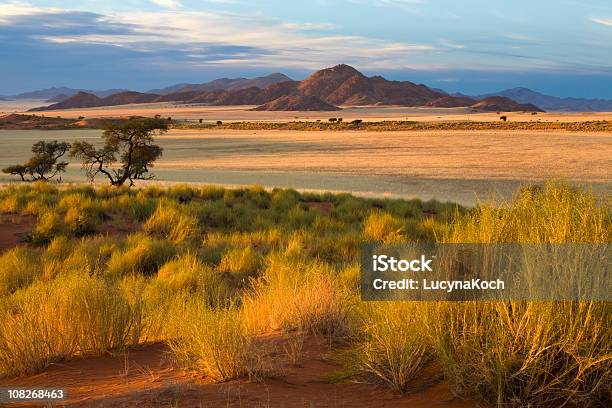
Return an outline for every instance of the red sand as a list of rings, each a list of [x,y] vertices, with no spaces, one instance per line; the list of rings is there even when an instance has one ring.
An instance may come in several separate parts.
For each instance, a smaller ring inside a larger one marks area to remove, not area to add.
[[[238,381],[216,384],[173,367],[170,361],[167,348],[160,344],[143,346],[115,356],[86,357],[50,367],[46,372],[28,377],[0,380],[1,386],[42,387],[62,387],[67,390],[68,398],[65,402],[66,406],[135,407],[163,407],[168,406],[191,407],[306,407],[310,408],[329,407],[355,408],[360,407],[394,407],[429,408],[433,407],[464,408],[482,406],[476,402],[460,400],[454,397],[442,382],[416,393],[404,396],[397,395],[385,387],[366,384],[324,382],[321,378],[340,369],[340,365],[330,359],[328,349],[322,340],[306,339],[301,359],[294,365],[287,362],[282,366],[280,377],[262,382]]]
[[[0,253],[20,245],[25,237],[32,229],[35,223],[35,216],[0,215]]]

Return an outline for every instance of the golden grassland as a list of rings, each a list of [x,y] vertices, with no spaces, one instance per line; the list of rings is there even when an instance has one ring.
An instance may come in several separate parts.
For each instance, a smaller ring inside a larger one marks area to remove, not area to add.
[[[368,131],[334,132],[215,130],[174,129],[157,140],[165,149],[164,155],[157,164],[157,168],[186,168],[220,170],[300,171],[371,176],[389,176],[408,181],[412,178],[474,180],[541,180],[549,178],[589,182],[612,182],[612,133],[596,133],[537,131],[406,131],[373,133]]]
[[[327,338],[346,368],[333,379],[379,382],[401,392],[411,392],[415,380],[432,368],[447,380],[456,394],[504,406],[605,406],[612,399],[612,308],[606,302],[362,302],[359,297],[359,253],[362,243],[436,242],[609,243],[612,236],[612,208],[597,203],[589,193],[549,182],[542,188],[523,188],[506,206],[468,209],[433,201],[364,199],[345,194],[300,194],[292,190],[252,188],[232,190],[209,186],[135,189],[80,186],[63,188],[42,184],[4,187],[0,192],[0,212],[35,215],[37,219],[28,247],[13,248],[0,256],[0,372],[11,377],[42,371],[52,363],[84,355],[102,353],[152,341],[167,342],[177,363],[217,381],[248,377],[256,381],[277,375],[273,346],[261,340],[261,335],[275,330],[296,335],[315,335]],[[110,226],[129,222],[137,227],[128,235],[107,235]],[[300,353],[297,339],[291,353]]]

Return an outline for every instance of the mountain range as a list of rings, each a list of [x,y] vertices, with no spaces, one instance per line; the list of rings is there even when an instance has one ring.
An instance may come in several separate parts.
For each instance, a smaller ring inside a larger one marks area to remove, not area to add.
[[[335,110],[338,105],[392,105],[446,107],[450,108],[470,106],[478,110],[507,111],[536,110],[540,109],[556,111],[612,111],[612,100],[577,98],[561,98],[540,93],[527,88],[514,88],[478,96],[470,96],[459,93],[449,94],[442,90],[412,83],[408,81],[389,81],[380,76],[367,77],[348,65],[341,64],[334,67],[321,70],[302,81],[295,81],[280,72],[256,78],[223,78],[201,84],[181,83],[164,88],[150,90],[144,93],[118,89],[95,91],[63,87],[54,87],[7,97],[0,95],[0,100],[23,99],[44,99],[55,104],[37,110],[81,108],[132,103],[170,102],[218,105],[260,105],[257,109],[292,110]]]
[[[32,109],[34,111],[110,106],[137,103],[170,102],[193,104],[222,105],[257,105],[256,110],[314,111],[319,110],[327,111],[338,110],[340,106],[392,105],[411,106],[456,107],[470,106],[475,109],[489,111],[542,111],[535,105],[518,103],[509,98],[497,96],[478,99],[462,96],[455,96],[408,81],[391,81],[379,76],[367,77],[351,66],[341,64],[330,68],[319,70],[302,81],[294,81],[282,74],[277,73],[253,79],[221,79],[203,84],[180,84],[170,87],[146,92],[122,91],[103,97],[90,92],[80,91],[65,99],[51,105]]]
[[[262,89],[279,82],[292,81],[292,79],[281,73],[274,73],[269,75],[252,79],[242,78],[220,78],[207,83],[199,84],[186,84],[188,83],[177,84],[166,88],[149,90],[148,93],[153,93],[163,95],[180,92],[202,92],[220,89],[229,91],[255,87]]]
[[[531,103],[546,110],[559,111],[589,111],[593,112],[602,111],[612,111],[612,100],[577,98],[562,98],[543,94],[524,87],[518,87],[490,94],[482,95],[478,98],[484,98],[494,96],[501,96],[509,98],[520,103]]]
[[[22,93],[10,96],[0,96],[0,98],[7,100],[19,100],[23,99],[36,100],[46,100],[52,102],[61,100],[61,98],[65,99],[79,92],[85,92],[93,94],[101,98],[127,90],[124,89],[112,89],[97,91],[82,89],[77,89],[61,86],[63,87],[54,87]]]

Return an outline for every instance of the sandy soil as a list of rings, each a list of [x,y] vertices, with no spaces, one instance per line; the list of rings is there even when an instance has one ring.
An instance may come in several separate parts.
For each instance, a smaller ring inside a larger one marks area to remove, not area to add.
[[[268,187],[290,187],[298,190],[348,192],[358,195],[397,198],[439,199],[470,205],[494,195],[507,199],[523,184],[554,178],[589,185],[597,194],[610,197],[612,188],[612,133],[553,131],[466,131],[451,130],[375,132],[362,131],[328,132],[227,130],[214,128],[205,130],[173,130],[157,140],[164,150],[163,156],[152,169],[157,181],[163,183],[185,182],[222,185],[231,187],[258,184]],[[100,141],[100,130],[40,131],[16,131],[0,130],[0,168],[28,160],[32,143],[40,140],[79,140]],[[82,182],[84,177],[79,165],[75,162],[62,177],[65,181]],[[0,182],[9,182],[15,178],[0,174]]]
[[[357,132],[241,131],[223,130],[197,131],[175,130],[159,139],[166,150],[156,166],[160,168],[183,168],[241,170],[305,171],[365,175],[457,179],[506,179],[539,180],[550,178],[592,181],[612,181],[612,134],[530,131],[453,131],[391,132],[385,133]]]
[[[213,121],[219,120],[228,121],[255,121],[326,120],[331,117],[341,117],[346,121],[360,118],[367,121],[394,120],[439,121],[458,120],[489,121],[498,121],[500,115],[495,112],[481,113],[473,113],[471,108],[442,108],[387,106],[355,107],[343,107],[343,110],[335,112],[269,112],[249,111],[256,106],[222,106],[184,105],[172,103],[158,103],[154,104],[138,104],[106,107],[48,111],[35,112],[38,114],[75,118],[82,116],[87,118],[102,117],[115,117],[135,115],[152,117],[157,114],[175,119],[183,119]],[[511,121],[573,121],[612,120],[612,112],[565,113],[553,112],[534,115],[530,113],[510,112],[503,114]]]
[[[15,247],[21,244],[26,236],[32,229],[35,223],[36,219],[34,216],[8,215],[0,215],[0,254],[7,250]]]
[[[68,398],[65,402],[67,406],[134,407],[162,407],[169,406],[192,407],[313,407],[395,407],[428,408],[433,407],[464,408],[480,406],[475,402],[459,400],[453,396],[445,385],[438,382],[425,388],[421,387],[411,395],[401,396],[384,387],[370,384],[342,383],[331,383],[324,381],[323,377],[341,368],[330,356],[329,349],[322,339],[309,338],[305,342],[301,357],[294,364],[280,355],[278,361],[282,361],[278,377],[261,382],[237,381],[215,384],[174,367],[170,361],[166,347],[159,344],[144,346],[113,356],[89,357],[55,365],[45,372],[34,376],[0,381],[0,385],[27,387],[43,386],[48,387],[63,387],[67,390]]]

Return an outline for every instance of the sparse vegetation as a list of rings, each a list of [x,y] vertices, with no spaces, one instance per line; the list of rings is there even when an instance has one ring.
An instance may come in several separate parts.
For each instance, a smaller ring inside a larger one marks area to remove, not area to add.
[[[51,141],[52,142],[39,141],[32,146],[32,151],[33,155],[24,165],[12,165],[1,170],[6,174],[19,175],[22,181],[48,181],[52,179],[60,173],[64,172],[69,163],[64,161],[58,161],[70,150],[70,144],[65,142]]]
[[[559,130],[577,132],[607,132],[612,131],[612,121],[590,121],[572,122],[516,121],[450,121],[429,122],[419,121],[374,121],[360,122],[357,127],[352,121],[343,122],[342,118],[337,118],[337,122],[296,121],[288,122],[230,122],[222,124],[221,126],[186,122],[173,124],[173,128],[192,128],[205,129],[209,128],[243,130],[285,130],[308,131],[345,131],[350,130],[387,132],[392,131],[455,130]]]
[[[217,187],[125,188],[58,187],[37,183],[0,189],[0,211],[36,215],[38,221],[31,234],[30,248],[14,248],[0,255],[0,372],[5,375],[20,375],[44,370],[49,364],[82,355],[122,349],[152,340],[167,342],[177,363],[217,381],[246,377],[256,380],[280,374],[275,366],[280,350],[264,336],[275,330],[294,340],[282,346],[289,359],[296,361],[305,336],[322,336],[345,360],[344,377],[383,383],[400,392],[412,392],[431,379],[428,369],[441,373],[457,395],[503,406],[605,406],[611,399],[612,363],[612,316],[609,302],[362,302],[359,298],[359,246],[369,242],[610,242],[612,231],[611,207],[597,203],[590,194],[557,184],[522,189],[510,203],[497,207],[484,204],[472,209],[434,202],[356,198],[347,194],[301,194],[293,190],[252,188],[229,190]],[[132,222],[135,230],[109,236],[106,231],[119,220]]]
[[[121,124],[111,124],[104,131],[103,136],[104,146],[97,149],[93,144],[83,141],[75,142],[72,146],[70,154],[80,160],[88,178],[93,181],[97,175],[101,174],[107,178],[112,186],[120,186],[129,181],[130,187],[136,179],[147,180],[153,178],[149,173],[149,169],[162,153],[162,148],[154,144],[154,137],[168,130],[166,122],[154,119],[133,119]]]

